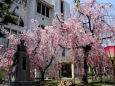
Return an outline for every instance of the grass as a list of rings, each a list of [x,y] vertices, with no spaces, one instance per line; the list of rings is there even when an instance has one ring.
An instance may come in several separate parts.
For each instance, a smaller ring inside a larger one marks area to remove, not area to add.
[[[57,86],[57,84],[61,81],[57,80],[48,80],[44,81],[41,81],[40,84],[42,86]]]
[[[79,79],[77,78],[76,77],[75,82],[76,86],[114,86],[114,84],[110,82],[107,78],[103,78],[103,80],[101,84],[99,78],[97,79],[99,80],[92,80],[90,77],[88,80],[89,83],[86,85],[81,84]],[[58,86],[58,83],[60,83],[60,80],[49,80],[45,81],[41,81],[40,84],[42,86]],[[63,79],[66,80],[73,80],[70,78],[62,78],[63,81]]]

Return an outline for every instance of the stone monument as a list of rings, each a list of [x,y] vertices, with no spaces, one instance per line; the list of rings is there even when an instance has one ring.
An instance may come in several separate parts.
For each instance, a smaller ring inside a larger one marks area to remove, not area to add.
[[[30,75],[29,60],[29,55],[28,55],[26,50],[26,46],[24,46],[24,40],[20,40],[21,43],[17,45],[17,50],[15,54],[14,55],[13,63],[12,68],[12,73],[10,86],[36,86],[36,84],[30,80]]]

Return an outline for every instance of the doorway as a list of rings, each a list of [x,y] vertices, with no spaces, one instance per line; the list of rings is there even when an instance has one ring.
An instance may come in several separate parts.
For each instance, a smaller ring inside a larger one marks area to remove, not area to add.
[[[69,63],[62,63],[61,76],[71,78],[72,77],[71,70],[71,64]]]

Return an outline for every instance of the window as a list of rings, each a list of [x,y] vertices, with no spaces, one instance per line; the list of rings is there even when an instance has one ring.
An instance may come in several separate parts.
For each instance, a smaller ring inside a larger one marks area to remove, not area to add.
[[[46,7],[46,17],[49,17],[49,9],[50,8]]]
[[[42,15],[46,16],[45,15],[45,7],[46,6],[42,5]]]
[[[22,19],[20,19],[20,21],[19,26],[20,26],[24,27],[24,23]]]
[[[38,2],[37,7],[37,12],[40,13],[41,13],[41,3]]]
[[[12,30],[11,33],[17,35],[17,31],[16,30]]]
[[[49,11],[50,9],[46,6],[43,4],[39,2],[38,1],[37,8],[37,12],[49,18]]]
[[[61,3],[61,13],[64,13],[64,4],[62,0]]]

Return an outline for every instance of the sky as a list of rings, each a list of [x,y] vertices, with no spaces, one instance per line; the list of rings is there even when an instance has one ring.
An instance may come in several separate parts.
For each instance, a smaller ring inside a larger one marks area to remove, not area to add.
[[[115,0],[97,0],[97,3],[112,3],[115,8]],[[74,5],[73,0],[65,0],[70,4],[70,8],[74,7]],[[89,0],[81,0],[82,2],[85,1],[91,1]]]

